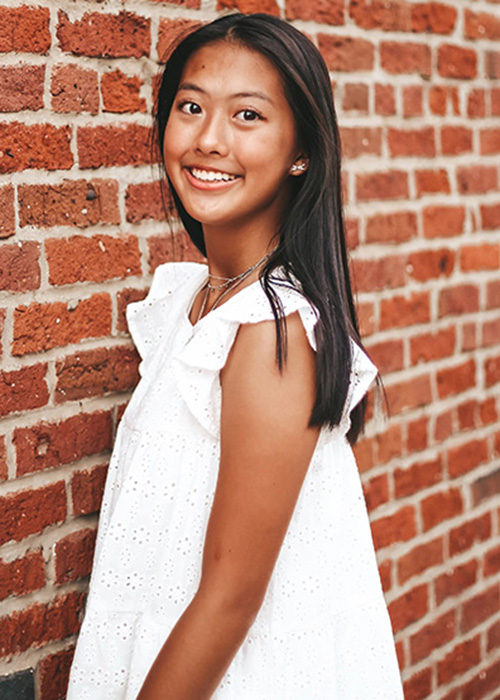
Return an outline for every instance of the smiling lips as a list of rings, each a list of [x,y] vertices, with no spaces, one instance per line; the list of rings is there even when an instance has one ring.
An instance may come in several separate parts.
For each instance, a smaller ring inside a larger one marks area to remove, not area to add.
[[[201,189],[216,189],[227,186],[229,184],[240,178],[240,176],[216,170],[203,169],[195,167],[186,167],[185,170],[188,176],[188,180],[195,186]]]

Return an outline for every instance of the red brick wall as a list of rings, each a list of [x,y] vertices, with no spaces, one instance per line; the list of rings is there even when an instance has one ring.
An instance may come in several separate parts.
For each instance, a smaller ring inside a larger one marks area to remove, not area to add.
[[[365,340],[384,376],[392,414],[387,424],[373,417],[357,450],[408,700],[491,700],[498,695],[500,672],[500,205],[499,182],[500,126],[500,5],[499,0],[222,0],[122,1],[120,7],[99,2],[18,4],[12,0],[0,9],[0,346],[2,364],[0,394],[0,690],[42,700],[64,699],[66,678],[88,580],[100,498],[116,423],[137,377],[137,358],[127,335],[123,312],[127,303],[144,295],[155,266],[173,254],[149,160],[150,115],[156,63],[178,25],[213,18],[225,8],[272,11],[295,23],[317,42],[332,72],[345,156],[345,185],[353,263]],[[177,256],[193,254],[180,237]]]

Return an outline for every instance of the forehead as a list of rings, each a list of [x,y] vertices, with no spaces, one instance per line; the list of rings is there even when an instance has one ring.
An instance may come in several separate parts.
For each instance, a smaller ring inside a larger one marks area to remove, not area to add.
[[[254,91],[267,92],[272,99],[285,100],[282,77],[271,61],[260,53],[235,42],[220,40],[199,49],[189,58],[184,68],[180,83],[187,82],[192,82],[209,91],[221,93],[232,93],[246,91]]]

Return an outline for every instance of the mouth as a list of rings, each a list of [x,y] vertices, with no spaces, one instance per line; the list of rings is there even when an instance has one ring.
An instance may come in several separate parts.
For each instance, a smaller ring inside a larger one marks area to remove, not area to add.
[[[184,168],[190,183],[196,187],[202,189],[217,189],[226,187],[238,180],[241,179],[242,176],[218,170],[207,169],[194,166],[189,166]]]

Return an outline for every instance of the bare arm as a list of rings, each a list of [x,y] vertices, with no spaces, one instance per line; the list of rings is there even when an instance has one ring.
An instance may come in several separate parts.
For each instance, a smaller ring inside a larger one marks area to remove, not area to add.
[[[137,700],[208,700],[215,691],[255,618],[262,602],[316,444],[319,430],[308,428],[315,392],[315,359],[297,313],[288,318],[288,361],[281,375],[275,364],[275,338],[274,321],[241,327],[222,374],[221,455],[219,474],[204,546],[201,582],[198,591],[167,639],[150,671]]]

